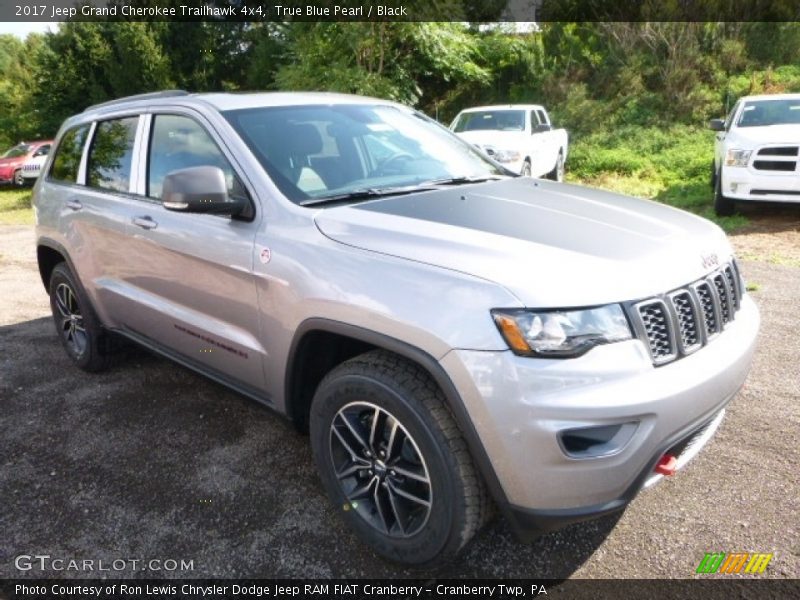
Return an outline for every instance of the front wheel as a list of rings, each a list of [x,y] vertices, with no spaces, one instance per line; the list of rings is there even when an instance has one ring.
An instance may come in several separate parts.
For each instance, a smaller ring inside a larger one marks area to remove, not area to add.
[[[400,357],[384,351],[373,351],[345,362],[325,377],[314,396],[309,420],[313,455],[327,493],[347,523],[363,541],[384,557],[407,565],[428,566],[450,559],[466,544],[488,517],[488,497],[457,427],[444,404],[441,392],[422,369]]]
[[[19,169],[14,172],[13,178],[13,182],[15,186],[19,187],[23,187],[25,184],[25,179],[22,175],[22,171],[23,170]]]
[[[735,210],[735,202],[734,200],[723,195],[722,190],[722,171],[720,170],[715,177],[714,196],[714,209],[717,216],[730,216],[734,214]]]
[[[558,182],[562,182],[564,178],[565,170],[565,162],[563,152],[562,150],[559,150],[555,166],[546,176],[547,178]]]
[[[523,165],[520,174],[521,176],[530,177],[532,172],[531,163],[529,159],[526,159],[523,163]]]

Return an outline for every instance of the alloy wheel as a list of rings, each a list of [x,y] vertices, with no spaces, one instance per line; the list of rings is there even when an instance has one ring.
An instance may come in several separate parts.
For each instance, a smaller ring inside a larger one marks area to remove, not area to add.
[[[88,345],[88,335],[84,327],[83,318],[75,293],[67,283],[58,283],[55,294],[55,303],[59,314],[60,324],[59,330],[70,350],[78,357],[82,356]]]
[[[345,510],[353,510],[370,525],[380,532],[394,538],[409,538],[421,530],[429,520],[432,504],[432,489],[428,468],[416,442],[395,416],[384,409],[368,402],[353,402],[341,408],[333,418],[330,428],[330,453],[338,482],[347,500]]]

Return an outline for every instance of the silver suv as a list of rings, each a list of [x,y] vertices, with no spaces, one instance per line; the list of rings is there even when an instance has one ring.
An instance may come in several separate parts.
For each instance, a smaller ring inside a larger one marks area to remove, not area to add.
[[[571,185],[515,176],[426,116],[388,101],[333,94],[201,94],[163,92],[97,105],[66,121],[34,191],[39,265],[61,342],[74,364],[93,372],[108,366],[114,337],[122,336],[200,372],[281,413],[310,434],[314,459],[330,500],[357,535],[381,555],[407,564],[430,564],[455,555],[498,507],[522,538],[621,509],[642,489],[683,466],[713,434],[750,368],[759,320],[723,232],[705,219],[659,204]]]

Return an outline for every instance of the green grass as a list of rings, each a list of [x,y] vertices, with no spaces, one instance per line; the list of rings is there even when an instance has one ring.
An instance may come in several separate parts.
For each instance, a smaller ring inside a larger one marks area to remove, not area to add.
[[[33,211],[31,207],[31,193],[30,189],[20,189],[0,188],[0,225],[30,225],[34,223]]]
[[[728,232],[736,231],[748,222],[744,216],[718,217],[714,214],[709,180],[714,141],[712,132],[682,125],[668,127],[625,127],[610,131],[599,132],[577,140],[573,143],[568,162],[569,180],[633,196],[651,199],[692,212],[712,220]]]

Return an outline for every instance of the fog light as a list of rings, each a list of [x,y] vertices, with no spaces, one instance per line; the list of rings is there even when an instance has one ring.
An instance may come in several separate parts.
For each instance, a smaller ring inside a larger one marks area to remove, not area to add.
[[[630,440],[638,426],[638,422],[625,423],[593,427],[588,427],[565,430],[559,433],[559,440],[564,453],[568,456],[574,458],[593,458],[615,454],[624,448]]]

